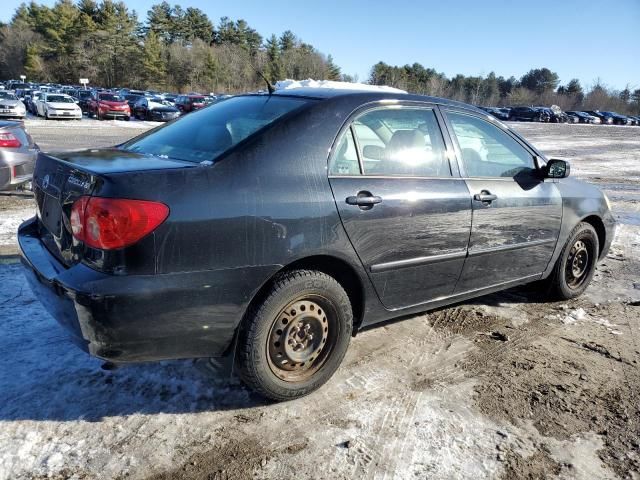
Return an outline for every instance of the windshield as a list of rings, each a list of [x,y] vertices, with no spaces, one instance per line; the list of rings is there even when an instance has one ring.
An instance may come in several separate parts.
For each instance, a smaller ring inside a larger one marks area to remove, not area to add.
[[[165,126],[136,138],[124,144],[122,148],[126,150],[199,163],[203,161],[213,161],[221,154],[267,125],[272,123],[284,115],[310,102],[309,99],[269,96],[240,96],[202,109]]]
[[[17,98],[14,94],[6,92],[0,92],[0,98],[4,99],[13,100],[17,100]]]
[[[99,100],[108,101],[119,102],[123,101],[122,98],[117,95],[113,94],[100,94],[99,96]]]
[[[74,101],[71,97],[60,95],[47,95],[46,100],[46,102],[65,103],[74,103]]]

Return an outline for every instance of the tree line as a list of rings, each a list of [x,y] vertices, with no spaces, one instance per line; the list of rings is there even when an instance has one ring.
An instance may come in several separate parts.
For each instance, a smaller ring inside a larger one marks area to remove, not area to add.
[[[93,0],[58,0],[52,8],[33,2],[19,6],[9,23],[0,27],[0,76],[13,80],[24,74],[31,81],[77,84],[80,77],[89,78],[91,84],[108,87],[151,88],[167,91],[237,92],[265,87],[257,71],[272,79],[293,78],[312,78],[343,79],[340,70],[331,57],[323,54],[290,31],[264,38],[244,20],[233,20],[223,16],[216,25],[198,8],[185,8],[164,2],[152,6],[143,22],[123,1],[103,0],[99,3]]]
[[[557,105],[564,110],[610,110],[628,114],[640,113],[640,88],[633,89],[628,86],[622,90],[610,89],[597,79],[588,89],[583,88],[578,79],[572,79],[565,85],[561,85],[558,74],[547,68],[532,69],[520,78],[497,76],[493,71],[485,76],[467,76],[460,74],[450,78],[432,68],[426,68],[418,63],[402,66],[392,66],[380,61],[372,68],[369,80],[371,84],[392,86],[420,94],[443,97],[477,105],[496,106],[535,105]]]
[[[90,78],[91,84],[107,87],[123,87],[182,92],[194,91],[224,93],[234,93],[264,88],[264,83],[257,72],[261,72],[273,82],[283,78],[302,79],[308,78],[352,81],[353,77],[343,74],[330,55],[325,55],[290,31],[264,37],[242,19],[234,20],[224,16],[215,24],[198,8],[171,5],[166,1],[152,6],[143,20],[122,1],[106,0],[59,0],[51,7],[32,2],[18,6],[9,24],[0,24],[0,79],[17,79],[24,73],[29,81],[76,84],[80,77]],[[620,91],[608,88],[598,80],[586,90],[576,78],[561,86],[557,74],[547,68],[532,69],[520,78],[497,76],[492,72],[485,76],[467,76],[460,74],[451,77],[419,64],[392,66],[380,61],[371,68],[369,83],[393,86],[415,93],[444,97],[478,105],[559,105],[563,110],[596,109],[632,113],[640,113],[640,89],[626,88]]]

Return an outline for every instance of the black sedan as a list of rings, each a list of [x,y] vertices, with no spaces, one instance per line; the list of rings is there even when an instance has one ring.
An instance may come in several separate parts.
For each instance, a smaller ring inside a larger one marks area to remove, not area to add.
[[[82,348],[98,357],[114,363],[229,355],[244,382],[270,399],[285,400],[308,394],[326,382],[340,365],[353,334],[370,325],[539,280],[553,299],[578,297],[591,282],[597,262],[605,257],[612,241],[614,221],[606,196],[596,187],[569,177],[569,165],[563,160],[548,160],[518,134],[475,107],[437,98],[389,92],[300,88],[232,97],[112,148],[39,154],[33,179],[38,214],[20,226],[18,236],[25,271],[36,296]]]
[[[509,120],[510,114],[510,109],[506,108],[490,107],[486,107],[480,106],[479,108],[501,120]]]
[[[542,107],[511,107],[509,115],[509,121],[527,121],[548,122],[550,118],[549,113]]]
[[[163,102],[163,100],[158,98],[153,98],[141,97],[133,104],[132,115],[137,118],[142,120],[161,121],[168,121],[176,119],[180,116],[180,111],[175,107]]]

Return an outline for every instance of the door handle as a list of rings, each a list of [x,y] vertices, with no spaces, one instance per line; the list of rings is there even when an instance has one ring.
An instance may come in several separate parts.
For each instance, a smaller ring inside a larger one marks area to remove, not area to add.
[[[492,194],[487,190],[482,190],[479,194],[475,194],[474,197],[473,197],[475,201],[479,201],[483,203],[490,203],[498,198],[496,194]]]
[[[346,203],[350,205],[355,205],[359,207],[364,210],[367,210],[373,208],[373,206],[382,202],[382,197],[372,195],[370,192],[365,191],[361,191],[355,196],[350,196],[346,198]]]

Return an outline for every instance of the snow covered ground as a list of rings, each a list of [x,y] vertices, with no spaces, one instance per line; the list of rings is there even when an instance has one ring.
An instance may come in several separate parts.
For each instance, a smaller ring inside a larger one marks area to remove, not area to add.
[[[583,298],[558,304],[530,300],[521,290],[503,293],[365,331],[353,339],[342,367],[328,385],[309,397],[283,404],[269,404],[249,393],[236,379],[222,376],[205,360],[135,365],[111,371],[101,370],[100,363],[75,347],[30,291],[17,263],[0,264],[0,397],[0,480],[36,478],[167,478],[303,478],[369,479],[458,478],[525,478],[531,476],[588,479],[622,478],[625,472],[640,472],[637,448],[640,381],[637,346],[640,342],[640,286],[640,202],[637,178],[640,174],[640,129],[578,129],[560,125],[516,124],[524,135],[545,151],[571,159],[574,173],[604,187],[622,225],[612,249]],[[32,207],[0,210],[0,242],[13,243],[15,225]],[[55,137],[46,138],[54,146]]]

